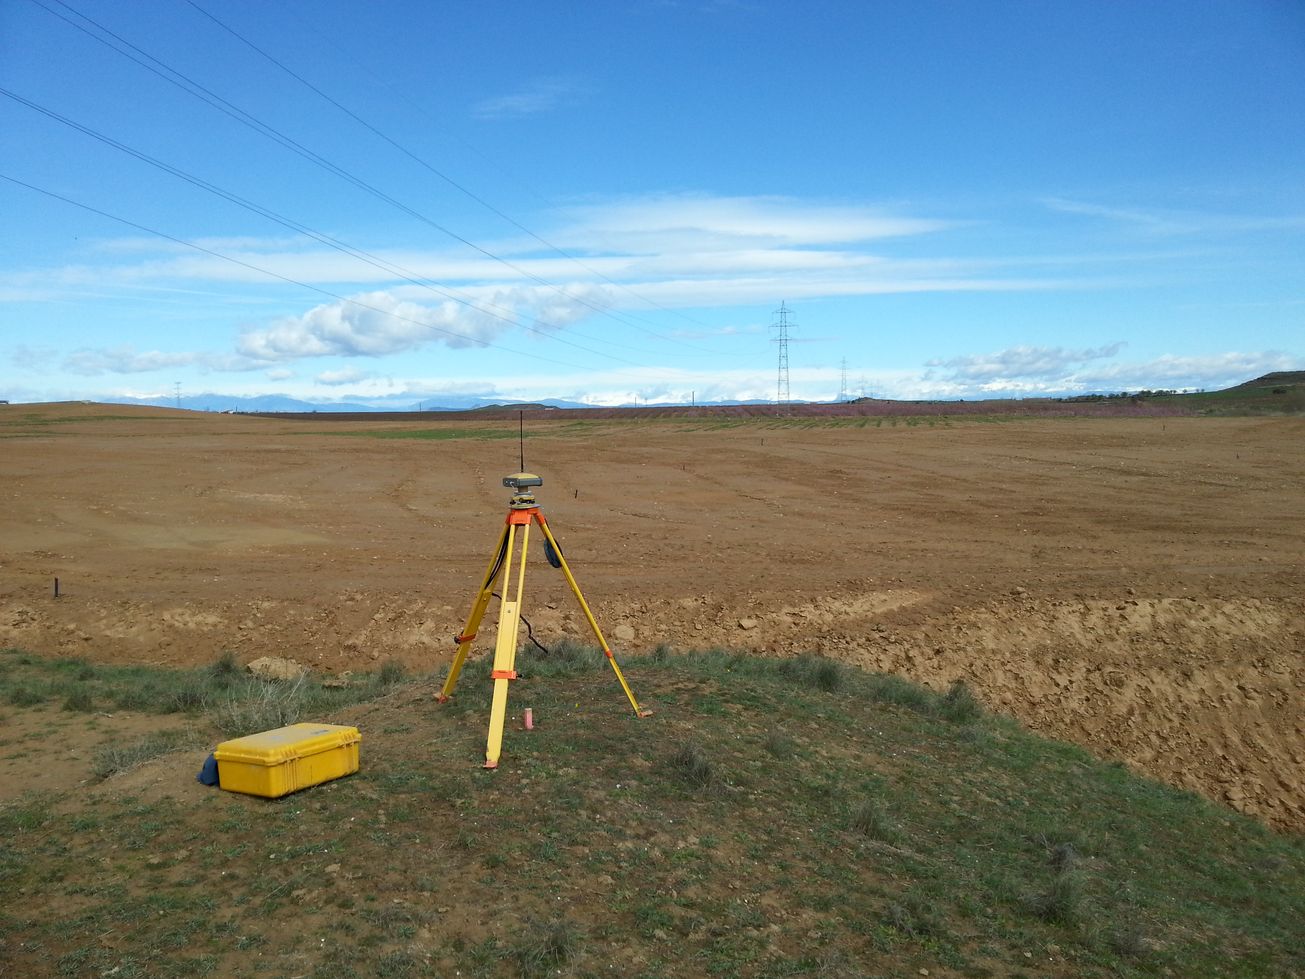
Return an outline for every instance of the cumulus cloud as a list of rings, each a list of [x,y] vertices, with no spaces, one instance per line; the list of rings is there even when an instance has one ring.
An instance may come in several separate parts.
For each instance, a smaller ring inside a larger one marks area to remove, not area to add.
[[[487,346],[512,328],[524,328],[531,331],[556,330],[571,324],[604,305],[604,290],[586,287],[562,292],[541,287],[476,290],[469,293],[475,303],[448,301],[431,306],[404,297],[416,289],[403,289],[375,291],[316,306],[300,316],[283,318],[264,328],[250,328],[237,340],[239,354],[262,362],[326,356],[375,357],[401,353],[438,343],[452,349]]]
[[[380,356],[399,353],[436,342],[455,348],[485,345],[506,326],[504,322],[451,301],[429,306],[398,298],[384,290],[319,305],[299,316],[282,318],[265,329],[249,329],[238,339],[237,348],[240,354],[267,362],[319,356]]]

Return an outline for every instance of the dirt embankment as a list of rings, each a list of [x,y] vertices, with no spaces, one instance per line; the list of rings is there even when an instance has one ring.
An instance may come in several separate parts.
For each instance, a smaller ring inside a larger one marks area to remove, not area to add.
[[[614,649],[726,646],[774,656],[809,651],[943,685],[965,677],[988,704],[1038,729],[1297,831],[1305,825],[1305,492],[1301,420],[1123,418],[834,425],[804,420],[757,421],[723,428],[696,420],[585,425],[535,422],[526,462],[546,477],[539,499]],[[514,439],[377,439],[363,433],[430,429],[431,423],[310,422],[72,406],[40,415],[22,406],[0,406],[0,643],[43,652],[131,662],[201,663],[230,648],[244,658],[280,654],[330,670],[393,659],[434,671],[445,664],[506,512],[501,476],[518,468]],[[527,577],[525,612],[542,642],[587,631],[560,575],[545,564],[535,541]],[[492,607],[479,649],[493,648]]]

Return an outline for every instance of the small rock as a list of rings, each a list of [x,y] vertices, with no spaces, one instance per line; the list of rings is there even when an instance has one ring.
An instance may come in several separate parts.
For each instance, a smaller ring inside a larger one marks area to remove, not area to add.
[[[336,863],[329,865],[325,868],[325,872],[329,874],[335,874],[339,872],[341,868],[341,864]]]
[[[743,618],[738,621],[739,628],[745,630],[751,630],[756,628],[759,624],[757,619],[753,618]]]
[[[619,640],[628,642],[636,639],[636,633],[633,627],[627,624],[620,624],[614,630],[614,635]]]
[[[298,679],[306,673],[305,668],[293,660],[280,657],[262,657],[252,661],[246,665],[247,671],[260,679],[285,681]]]

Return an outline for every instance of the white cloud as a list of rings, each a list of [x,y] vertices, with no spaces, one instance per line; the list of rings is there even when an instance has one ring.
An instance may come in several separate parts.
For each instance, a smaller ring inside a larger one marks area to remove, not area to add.
[[[139,351],[127,344],[109,348],[79,348],[62,359],[61,368],[69,373],[84,376],[95,376],[107,374],[138,374],[183,368],[193,368],[201,372],[245,372],[265,367],[264,363],[245,357],[207,351]]]
[[[565,245],[595,249],[673,254],[728,251],[736,254],[739,249],[826,246],[924,234],[956,226],[952,221],[892,214],[884,209],[849,203],[819,203],[783,197],[728,197],[684,194],[651,196],[575,206],[563,212],[569,223],[553,235]]]
[[[371,374],[367,372],[355,369],[341,369],[321,372],[313,378],[316,383],[326,386],[340,386],[359,383],[370,378]]]
[[[526,306],[503,315],[538,317],[541,329],[564,326],[593,311],[584,304],[625,308],[751,305],[783,295],[793,299],[899,293],[1055,289],[1100,285],[1105,257],[1094,257],[1094,274],[1068,263],[1049,279],[1024,259],[898,258],[883,253],[893,240],[932,234],[959,227],[961,222],[860,203],[813,201],[784,197],[660,194],[578,204],[555,214],[556,226],[542,229],[546,239],[580,261],[547,251],[533,238],[481,242],[481,247],[502,261],[452,245],[433,250],[375,250],[377,264],[296,237],[228,239],[215,249],[236,262],[162,243],[152,255],[140,239],[122,239],[114,263],[11,273],[0,281],[0,297],[53,299],[185,290],[188,297],[206,285],[233,303],[282,294],[287,279],[333,290],[371,289],[376,301],[330,299],[302,315],[251,328],[236,347],[245,354],[266,360],[337,351],[359,356],[409,348],[426,331],[433,338],[446,328],[474,343],[493,337],[494,309],[485,320],[468,323],[469,311],[452,308],[461,296],[484,308],[496,302]],[[541,280],[581,300],[547,298]],[[355,305],[358,301],[381,308],[370,313]],[[1133,270],[1140,259],[1116,266]],[[399,301],[417,304],[402,311]]]
[[[925,372],[899,372],[883,390],[889,398],[966,398],[1055,396],[1088,392],[1121,392],[1147,389],[1214,390],[1225,388],[1272,371],[1297,370],[1305,366],[1305,358],[1277,351],[1231,352],[1198,356],[1164,355],[1144,361],[1111,361],[1124,344],[1117,343],[1093,350],[1066,351],[1058,348],[1017,347],[995,353],[927,362]],[[951,373],[939,376],[937,367],[952,367]]]
[[[68,354],[63,363],[63,368],[71,373],[86,376],[107,374],[145,373],[165,369],[191,366],[202,360],[202,355],[191,352],[171,352],[153,351],[139,352],[128,346],[120,346],[115,348],[101,349],[84,348]]]
[[[1253,233],[1280,231],[1299,231],[1305,228],[1305,215],[1236,215],[1189,211],[1167,208],[1114,206],[1059,198],[1045,198],[1042,204],[1056,212],[1099,219],[1154,236]]]
[[[9,362],[18,368],[31,371],[44,370],[57,359],[57,352],[49,348],[33,348],[21,345],[11,351],[8,358]]]
[[[539,333],[561,329],[605,306],[605,291],[588,286],[563,293],[543,287],[484,289],[467,293],[475,298],[475,305],[450,301],[428,306],[404,297],[422,293],[411,286],[400,290],[370,292],[317,306],[300,316],[282,318],[268,327],[248,329],[237,341],[239,354],[264,362],[323,356],[378,357],[414,350],[436,343],[455,349],[489,346],[509,330],[518,329]]]
[[[530,115],[551,111],[578,92],[579,87],[575,81],[559,77],[535,79],[514,92],[481,100],[472,107],[472,114],[479,118],[492,119]]]
[[[401,299],[385,291],[377,291],[314,307],[300,316],[283,318],[265,329],[250,329],[239,338],[237,348],[242,355],[268,362],[329,355],[356,356],[380,356],[403,352],[437,341],[453,348],[484,345],[505,328],[505,323],[450,301],[432,307]]]
[[[926,362],[926,367],[951,369],[949,379],[958,382],[990,383],[1017,380],[1057,378],[1065,376],[1072,366],[1096,360],[1113,358],[1125,345],[1122,341],[1092,349],[1068,350],[1058,347],[1019,346],[992,353],[968,355],[944,359],[933,359]]]
[[[1098,369],[1081,373],[1078,378],[1088,390],[1136,390],[1148,388],[1204,389],[1208,390],[1221,389],[1270,372],[1305,369],[1305,358],[1279,351],[1229,352],[1200,356],[1163,355],[1147,362],[1106,365]]]

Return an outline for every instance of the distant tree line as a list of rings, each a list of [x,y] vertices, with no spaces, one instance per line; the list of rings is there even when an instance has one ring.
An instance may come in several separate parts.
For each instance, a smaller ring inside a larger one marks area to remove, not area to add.
[[[1066,397],[1057,400],[1068,403],[1094,402],[1127,399],[1141,399],[1157,397],[1179,395],[1179,391],[1172,389],[1146,389],[1135,392],[1125,392],[1098,394],[1088,394]]]

